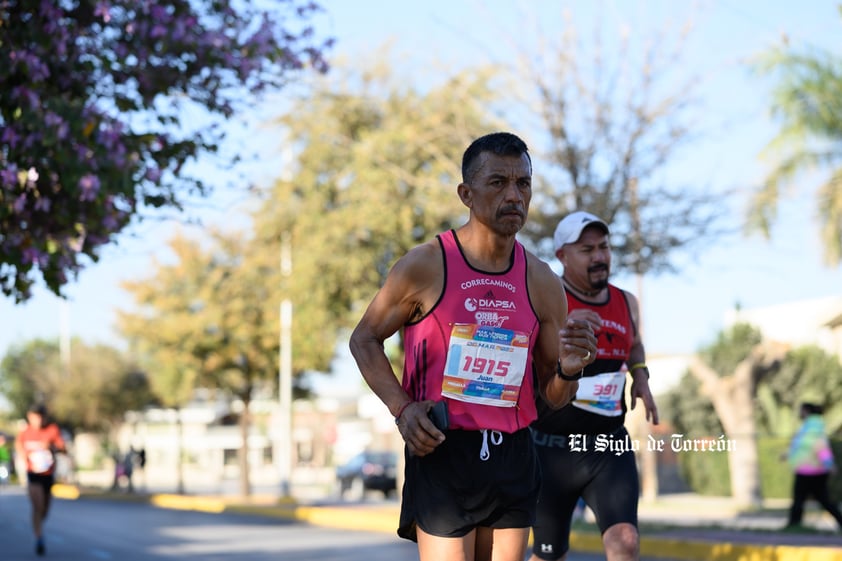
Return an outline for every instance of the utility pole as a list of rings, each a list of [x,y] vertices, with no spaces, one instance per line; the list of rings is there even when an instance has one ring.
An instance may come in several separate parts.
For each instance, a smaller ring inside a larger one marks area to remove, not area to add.
[[[288,297],[289,289],[289,281],[292,271],[292,257],[289,236],[286,232],[282,234],[281,245],[281,259],[280,263],[283,295],[280,305],[279,373],[279,395],[280,421],[278,431],[278,463],[280,479],[280,491],[282,499],[290,497],[292,462],[292,355],[291,342],[293,305]]]

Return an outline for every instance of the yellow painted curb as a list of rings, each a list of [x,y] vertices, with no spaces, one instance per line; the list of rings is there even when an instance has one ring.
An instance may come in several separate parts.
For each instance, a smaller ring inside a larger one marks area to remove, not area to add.
[[[77,500],[81,494],[77,486],[59,483],[55,483],[52,488],[52,495],[57,498],[69,500]]]
[[[151,497],[150,503],[158,507],[182,510],[193,510],[214,513],[222,513],[226,508],[225,503],[221,500],[208,497],[202,497],[166,494],[159,494]]]
[[[640,552],[642,556],[671,558],[692,561],[842,561],[842,548],[809,546],[741,544],[716,542],[690,541],[667,538],[642,536],[640,542]],[[582,552],[603,553],[603,544],[600,534],[573,531],[570,538],[571,549]]]
[[[378,511],[366,512],[363,516],[359,511],[355,512],[346,508],[316,507],[297,507],[295,511],[295,518],[304,521],[317,525],[327,525],[338,528],[371,531],[382,531],[397,532],[398,519],[393,511]]]
[[[642,537],[640,545],[641,555],[683,559],[689,561],[842,561],[842,548],[824,547],[781,545],[738,544],[726,542],[716,542],[686,541],[675,539],[654,537],[650,538]]]

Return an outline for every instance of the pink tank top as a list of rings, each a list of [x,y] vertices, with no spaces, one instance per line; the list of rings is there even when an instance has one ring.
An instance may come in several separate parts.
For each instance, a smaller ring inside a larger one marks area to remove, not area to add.
[[[487,429],[510,433],[527,427],[536,417],[532,351],[539,332],[539,323],[529,298],[526,276],[527,267],[525,249],[515,241],[511,266],[502,273],[488,273],[472,268],[463,255],[454,231],[450,230],[437,236],[443,250],[445,283],[443,292],[435,305],[423,318],[405,326],[404,337],[405,359],[402,386],[414,400],[448,400],[451,429],[478,430]]]

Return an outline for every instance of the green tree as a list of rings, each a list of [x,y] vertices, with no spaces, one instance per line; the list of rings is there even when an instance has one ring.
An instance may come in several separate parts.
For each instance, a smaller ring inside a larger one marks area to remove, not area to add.
[[[707,381],[714,389],[719,383],[719,389],[704,391],[697,372],[687,371],[678,385],[660,399],[663,418],[672,424],[677,432],[692,438],[704,438],[726,433],[736,437],[738,446],[755,441],[758,445],[758,467],[763,476],[763,493],[788,494],[790,490],[779,483],[780,478],[789,476],[788,468],[781,468],[779,458],[800,423],[798,409],[801,402],[807,400],[825,406],[825,417],[830,435],[842,433],[842,365],[837,358],[814,346],[804,346],[783,352],[783,347],[774,352],[780,359],[756,366],[750,378],[747,369],[742,369],[743,381],[737,381],[738,368],[721,382]],[[727,372],[730,364],[741,364],[762,348],[759,332],[749,325],[741,324],[720,334],[717,342],[704,350],[708,361],[717,363],[720,372]],[[728,493],[728,484],[719,472],[723,466],[717,459],[695,456],[682,458],[682,467],[688,482],[696,489]],[[745,428],[738,433],[726,431],[718,411],[743,408],[747,402],[745,389],[735,390],[727,378],[748,388],[755,384],[752,411],[756,438],[748,439],[742,438]],[[718,409],[712,404],[711,391],[730,394]]]
[[[723,428],[709,399],[702,393],[699,381],[688,369],[683,374],[678,383],[670,390],[664,393],[659,400],[659,408],[664,419],[669,421],[678,434],[682,434],[690,438],[714,437],[723,434]]]
[[[771,76],[775,82],[771,107],[772,115],[780,121],[781,129],[761,154],[772,163],[772,168],[765,181],[755,193],[749,209],[748,226],[750,231],[760,232],[768,237],[772,226],[777,217],[777,209],[787,194],[815,192],[817,223],[824,246],[824,259],[829,266],[842,264],[842,58],[839,54],[818,50],[799,50],[785,43],[764,54],[754,67],[761,75]],[[825,176],[803,180],[806,173],[815,170],[825,172]]]
[[[235,397],[244,405],[239,417],[242,441],[239,457],[241,472],[241,492],[245,497],[251,493],[247,448],[248,435],[251,428],[250,405],[256,390],[274,385],[277,375],[278,331],[279,312],[277,306],[272,306],[264,279],[265,271],[260,267],[253,251],[254,246],[237,234],[210,231],[203,242],[179,236],[169,242],[176,259],[170,264],[158,263],[150,278],[123,283],[139,307],[137,312],[121,312],[118,317],[119,330],[132,342],[132,349],[154,365],[153,386],[160,391],[169,391],[168,404],[177,407],[185,404],[196,387],[215,388]]]
[[[265,280],[276,291],[272,303],[288,297],[294,304],[293,356],[294,370],[329,370],[339,336],[358,320],[362,306],[380,286],[393,262],[410,248],[459,223],[467,214],[454,191],[461,178],[461,153],[475,136],[502,127],[483,110],[492,99],[487,72],[465,73],[421,92],[397,77],[385,65],[358,70],[333,67],[333,80],[320,80],[277,121],[285,138],[283,160],[290,162],[283,175],[264,193],[265,199],[254,215],[255,235],[272,275]],[[284,277],[279,267],[282,238],[290,241],[292,274]]]
[[[224,136],[224,121],[256,100],[265,90],[283,87],[305,67],[326,70],[323,54],[331,41],[320,42],[309,23],[318,6],[312,1],[285,0],[259,10],[253,3],[222,0],[112,0],[108,1],[80,0],[53,1],[3,0],[0,4],[0,159],[0,291],[22,302],[39,276],[56,295],[88,260],[97,260],[100,249],[145,211],[162,207],[179,209],[189,195],[206,193],[209,187],[185,165],[201,154],[222,155],[218,149]]]
[[[739,323],[719,333],[715,342],[703,349],[691,364],[690,371],[699,382],[702,394],[710,400],[728,439],[736,442],[728,457],[732,496],[738,504],[745,506],[758,506],[761,498],[759,465],[757,443],[757,424],[755,414],[757,390],[759,383],[776,372],[785,353],[785,349],[780,345],[763,341],[760,331],[751,325]]]
[[[118,311],[118,329],[129,342],[132,353],[146,366],[153,391],[158,395],[163,406],[175,409],[177,426],[177,493],[185,493],[183,457],[183,430],[181,410],[192,398],[200,375],[201,361],[184,347],[185,342],[202,334],[202,327],[194,322],[196,318],[193,312],[198,304],[194,297],[201,292],[197,283],[202,278],[201,274],[189,275],[176,271],[166,271],[159,268],[156,272],[160,278],[156,279],[169,293],[160,290],[157,284],[142,280],[128,283],[125,287],[144,311],[137,315]],[[180,264],[184,270],[207,265],[198,261],[198,257],[190,253],[193,248],[184,240],[177,238],[170,242],[174,253],[185,261]],[[164,310],[156,309],[155,301],[165,301],[168,307]],[[151,320],[156,322],[154,328],[150,324]]]
[[[787,352],[777,372],[764,380],[758,389],[758,422],[760,433],[789,438],[794,434],[801,422],[798,416],[800,403],[807,401],[817,403],[825,408],[824,417],[830,435],[842,435],[842,366],[838,358],[815,346],[804,346]]]
[[[63,370],[59,361],[59,351],[57,343],[40,339],[36,339],[25,344],[10,347],[0,363],[0,392],[10,403],[10,412],[13,417],[18,419],[23,418],[29,405],[45,397],[45,393],[48,389],[46,382],[49,378],[49,372],[57,370]]]
[[[62,359],[58,343],[38,339],[11,348],[0,363],[0,391],[12,404],[12,413],[19,418],[23,418],[30,403],[42,400],[48,404],[52,416],[63,425],[73,430],[97,432],[108,438],[122,423],[126,411],[142,409],[155,402],[146,374],[120,351],[105,345],[88,345],[75,338],[71,343],[72,354],[68,362]]]

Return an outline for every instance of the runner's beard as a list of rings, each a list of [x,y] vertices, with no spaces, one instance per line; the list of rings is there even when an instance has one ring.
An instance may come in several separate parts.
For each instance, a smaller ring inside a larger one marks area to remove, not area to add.
[[[597,281],[594,281],[590,283],[593,290],[601,290],[607,287],[608,285],[608,280],[606,277],[605,279],[601,279]]]
[[[590,288],[594,290],[602,290],[608,286],[609,272],[607,265],[598,265],[593,267],[588,270],[589,275],[589,279]],[[601,273],[603,272],[605,273],[605,277],[594,280],[591,279],[591,275],[595,273]]]

